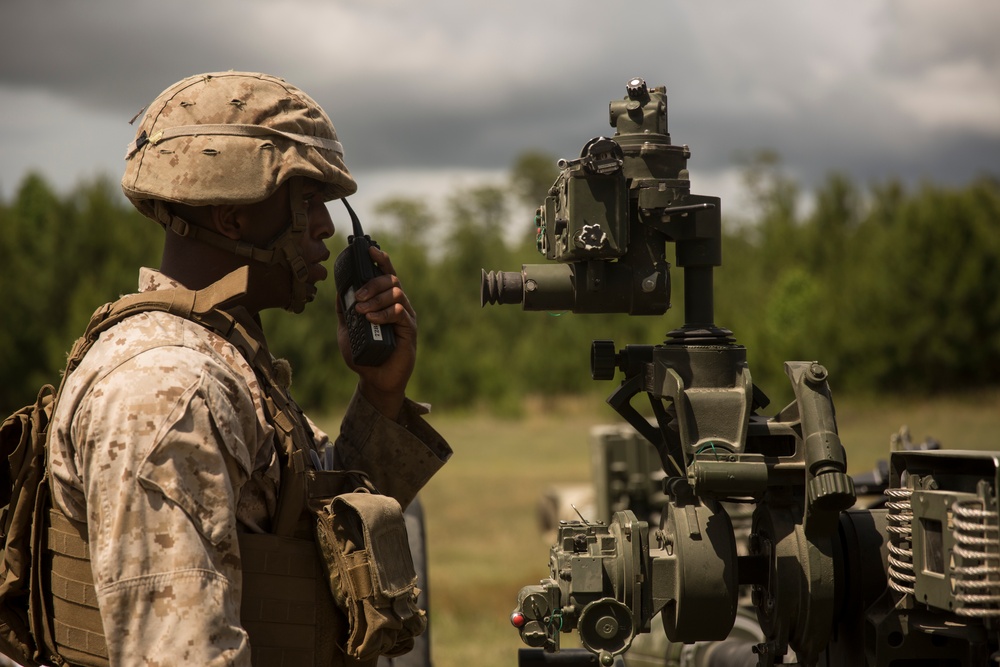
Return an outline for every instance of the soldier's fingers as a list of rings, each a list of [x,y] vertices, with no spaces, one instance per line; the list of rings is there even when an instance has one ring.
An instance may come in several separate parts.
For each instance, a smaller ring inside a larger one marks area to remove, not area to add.
[[[370,245],[369,250],[370,256],[379,266],[384,273],[391,275],[396,275],[396,271],[388,254],[380,249]]]
[[[413,314],[413,310],[408,298],[401,288],[397,286],[393,286],[390,290],[380,292],[371,296],[366,300],[359,302],[358,307],[359,312],[366,313],[372,313],[381,310],[386,310],[391,309],[394,305],[399,305],[402,309],[408,313]]]

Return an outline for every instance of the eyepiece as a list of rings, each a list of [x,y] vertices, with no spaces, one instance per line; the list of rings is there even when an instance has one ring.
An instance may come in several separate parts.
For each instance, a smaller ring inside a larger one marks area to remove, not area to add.
[[[482,269],[481,288],[481,306],[484,307],[488,303],[492,305],[497,304],[520,304],[523,300],[523,281],[521,272],[490,271],[489,273]]]

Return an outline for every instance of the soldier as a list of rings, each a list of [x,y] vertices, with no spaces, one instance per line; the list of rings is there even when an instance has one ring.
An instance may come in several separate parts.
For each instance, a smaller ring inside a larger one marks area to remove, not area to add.
[[[122,189],[138,210],[166,228],[161,268],[140,270],[139,293],[171,300],[171,309],[138,311],[104,332],[64,382],[51,427],[49,461],[54,529],[61,515],[87,539],[99,620],[90,629],[80,620],[61,621],[57,601],[52,632],[62,655],[86,664],[137,665],[251,665],[288,664],[370,664],[375,650],[354,659],[345,654],[348,615],[330,604],[329,580],[315,564],[315,518],[308,509],[321,494],[312,485],[322,470],[359,471],[357,478],[405,507],[452,452],[446,442],[422,419],[427,409],[404,396],[415,362],[417,319],[387,254],[373,247],[370,258],[385,271],[357,293],[357,310],[371,322],[394,327],[398,345],[382,366],[353,367],[341,312],[338,345],[359,382],[334,443],[306,418],[287,394],[291,371],[269,353],[258,313],[271,307],[301,312],[327,277],[325,241],[335,233],[325,202],[356,192],[334,128],[326,113],[304,91],[268,74],[226,72],[189,77],[171,86],[149,105],[127,154]],[[54,595],[88,606],[54,582],[62,574],[53,566]]]

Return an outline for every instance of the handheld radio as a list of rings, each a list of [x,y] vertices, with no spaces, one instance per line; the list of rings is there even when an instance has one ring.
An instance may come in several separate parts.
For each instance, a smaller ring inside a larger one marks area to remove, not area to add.
[[[362,366],[377,366],[382,364],[395,348],[395,337],[392,325],[382,325],[369,322],[364,315],[356,311],[356,292],[371,279],[383,273],[370,258],[369,251],[370,246],[378,248],[378,244],[363,232],[359,219],[347,200],[343,199],[352,221],[353,233],[348,239],[348,245],[337,257],[334,264],[334,277],[337,288],[337,294],[347,325],[353,363]]]

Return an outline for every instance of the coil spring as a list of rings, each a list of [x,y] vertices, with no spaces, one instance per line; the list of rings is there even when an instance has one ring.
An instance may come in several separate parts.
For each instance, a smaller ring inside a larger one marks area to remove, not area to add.
[[[952,569],[952,581],[955,601],[960,603],[955,613],[965,616],[1000,616],[1000,528],[997,524],[997,513],[986,510],[982,500],[957,500],[952,506],[956,564]]]
[[[914,590],[913,585],[916,580],[913,563],[912,540],[912,525],[913,517],[911,499],[913,491],[906,488],[886,489],[885,494],[891,499],[886,502],[888,510],[887,519],[889,523],[887,529],[890,533],[888,562],[889,586],[895,591],[905,594],[913,594]]]

